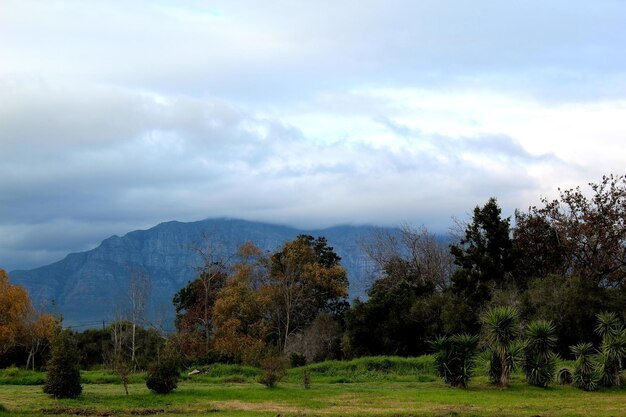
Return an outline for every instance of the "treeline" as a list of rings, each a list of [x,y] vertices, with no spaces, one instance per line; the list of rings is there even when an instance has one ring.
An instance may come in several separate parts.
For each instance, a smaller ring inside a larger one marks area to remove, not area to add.
[[[367,299],[347,303],[348,278],[339,257],[324,238],[302,235],[269,254],[248,242],[228,259],[208,241],[198,250],[204,261],[195,279],[177,293],[173,301],[176,310],[175,333],[166,336],[142,320],[146,302],[148,279],[137,276],[128,294],[133,308],[125,320],[119,320],[107,328],[70,335],[78,351],[82,368],[103,364],[116,369],[144,369],[164,352],[181,356],[188,363],[232,362],[259,365],[275,357],[290,357],[293,364],[370,355],[414,356],[433,352],[433,341],[459,334],[479,335],[485,312],[504,306],[515,309],[519,329],[541,318],[554,329],[554,351],[565,358],[574,358],[570,347],[583,342],[599,348],[603,336],[596,331],[598,313],[613,312],[622,323],[626,312],[626,177],[610,176],[591,186],[589,197],[579,188],[561,191],[557,200],[543,200],[540,206],[516,211],[513,217],[504,217],[495,197],[473,210],[472,217],[458,226],[451,244],[444,243],[425,228],[403,227],[399,234],[375,233],[362,246],[374,269]],[[36,356],[44,356],[53,316],[36,314],[21,287],[12,287],[2,271],[0,294],[0,365],[20,362],[34,368]]]

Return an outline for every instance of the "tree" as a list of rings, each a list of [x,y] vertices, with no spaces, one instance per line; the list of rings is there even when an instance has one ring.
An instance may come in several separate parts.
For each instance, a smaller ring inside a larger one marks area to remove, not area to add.
[[[42,314],[32,310],[29,319],[29,321],[25,327],[25,343],[29,352],[26,365],[27,369],[30,365],[34,371],[35,370],[37,354],[39,354],[47,348],[53,335],[53,333],[58,324],[55,318],[49,314]]]
[[[544,320],[537,320],[528,324],[526,328],[526,338],[523,367],[528,382],[532,385],[543,387],[547,387],[554,377],[557,364],[557,357],[553,350],[556,344],[557,339],[555,333],[555,327],[551,322]]]
[[[152,391],[159,394],[168,394],[172,391],[177,388],[178,379],[180,375],[178,363],[176,359],[170,356],[166,356],[151,364],[146,379],[146,386]]]
[[[19,286],[13,285],[9,282],[9,278],[7,274],[4,270],[0,269],[0,355],[5,353],[17,344],[20,338],[23,334],[28,321],[29,316],[32,311],[32,307],[26,290]]]
[[[348,282],[345,269],[339,265],[340,259],[327,244],[326,239],[322,237],[314,238],[308,235],[300,235],[295,240],[285,243],[280,250],[271,256],[268,281],[261,289],[271,301],[271,322],[276,335],[280,352],[285,351],[291,336],[301,331],[313,321],[320,312],[324,311],[340,317],[347,306],[347,292]]]
[[[78,367],[78,354],[75,347],[71,342],[71,335],[68,330],[60,331],[59,329],[53,338],[52,343],[51,356],[46,367],[46,381],[43,389],[44,393],[52,395],[55,398],[76,398],[81,394],[82,390],[80,374]]]
[[[481,318],[482,326],[481,332],[484,346],[488,348],[491,353],[490,366],[490,376],[492,381],[503,387],[509,386],[510,375],[514,370],[522,357],[523,345],[518,341],[519,331],[519,315],[516,309],[509,307],[493,307],[484,312]]]
[[[526,218],[539,218],[548,225],[551,237],[553,232],[555,237],[544,241],[547,252],[555,255],[556,259],[565,258],[564,267],[568,274],[576,275],[589,280],[596,285],[623,288],[626,277],[626,176],[611,176],[603,176],[601,183],[589,183],[593,195],[587,197],[580,188],[561,190],[559,198],[554,200],[543,199],[541,208],[531,207]]]
[[[512,253],[512,242],[510,236],[510,218],[501,219],[501,210],[495,198],[490,198],[483,208],[477,206],[474,210],[472,222],[466,226],[464,233],[457,244],[450,245],[450,251],[458,268],[452,276],[452,292],[461,296],[463,301],[467,304],[469,317],[464,318],[468,325],[466,330],[475,333],[478,329],[478,315],[480,310],[491,298],[493,290],[497,288],[504,288],[511,283],[511,272],[514,266],[514,259]]]
[[[213,308],[218,294],[227,279],[227,265],[216,248],[211,244],[210,240],[206,239],[206,248],[199,248],[195,249],[204,264],[198,268],[197,277],[175,295],[173,301],[176,311],[176,327],[178,332],[201,337],[202,344],[198,346],[201,350],[195,354],[199,356],[207,355],[210,350],[210,346],[215,327],[213,321]]]
[[[424,227],[416,229],[404,225],[398,234],[378,231],[374,231],[371,239],[361,243],[373,266],[375,279],[368,290],[368,299],[364,302],[356,300],[346,315],[346,329],[343,348],[345,353],[350,356],[389,354],[394,355],[414,355],[423,354],[431,349],[427,341],[441,333],[441,316],[442,293],[449,283],[453,267],[452,258],[443,244]]]
[[[138,366],[137,355],[137,329],[145,320],[145,314],[150,292],[150,281],[148,275],[140,271],[135,271],[130,274],[129,288],[128,292],[129,316],[132,327],[131,340],[131,355],[130,362],[133,370],[137,370]]]
[[[572,384],[576,387],[588,391],[595,391],[598,387],[600,376],[597,370],[596,363],[594,359],[593,344],[589,343],[579,343],[571,348],[575,356],[575,362],[574,369],[572,373]]]
[[[232,358],[238,362],[252,363],[258,365],[267,352],[270,332],[269,309],[271,300],[266,297],[260,290],[268,276],[268,259],[257,246],[248,242],[240,246],[237,256],[238,260],[233,266],[233,272],[218,295],[214,307],[214,322],[216,330],[214,341],[214,348],[218,353]]]

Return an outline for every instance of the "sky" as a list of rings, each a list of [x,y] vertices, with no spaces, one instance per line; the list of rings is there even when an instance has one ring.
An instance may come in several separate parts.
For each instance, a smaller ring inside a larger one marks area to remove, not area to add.
[[[626,2],[620,0],[568,1],[337,0],[117,1],[0,0],[0,267],[8,270],[40,266],[63,258],[67,253],[92,249],[104,238],[172,220],[191,221],[214,217],[244,218],[313,229],[340,224],[423,225],[440,234],[494,195],[506,216],[557,195],[557,190],[600,181],[603,174],[624,174],[626,149]]]

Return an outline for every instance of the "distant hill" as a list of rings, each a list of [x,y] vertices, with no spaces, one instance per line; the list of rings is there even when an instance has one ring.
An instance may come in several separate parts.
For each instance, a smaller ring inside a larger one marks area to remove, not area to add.
[[[113,236],[105,240],[94,250],[71,254],[61,261],[31,270],[19,270],[10,272],[11,280],[27,289],[36,305],[47,309],[52,308],[63,315],[65,324],[80,330],[85,328],[101,326],[103,321],[111,321],[127,304],[127,291],[130,274],[139,272],[147,274],[151,282],[150,315],[154,317],[166,318],[171,323],[174,314],[172,304],[172,296],[193,278],[200,260],[192,248],[202,244],[204,236],[209,236],[212,242],[222,248],[224,255],[234,254],[240,244],[250,240],[266,251],[273,251],[283,243],[303,233],[326,237],[329,243],[342,258],[342,265],[348,270],[351,298],[364,294],[367,288],[367,261],[359,245],[360,241],[371,235],[373,226],[342,226],[319,230],[301,230],[285,226],[231,219],[210,219],[186,223],[174,221],[160,224],[147,230],[133,231],[122,237]],[[394,232],[398,229],[387,229]]]

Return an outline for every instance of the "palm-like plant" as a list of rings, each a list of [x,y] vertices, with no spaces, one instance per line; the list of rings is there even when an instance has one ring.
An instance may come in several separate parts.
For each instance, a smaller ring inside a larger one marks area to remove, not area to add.
[[[492,382],[497,383],[501,386],[508,386],[511,372],[515,369],[522,356],[523,350],[523,344],[518,340],[519,332],[519,313],[515,308],[506,306],[504,307],[495,307],[488,310],[481,316],[482,328],[482,336],[484,345],[491,351],[490,372]]]
[[[622,370],[622,359],[626,354],[626,330],[615,313],[611,312],[605,312],[597,315],[598,324],[595,329],[596,333],[602,338],[601,352],[598,356],[598,372],[600,376],[600,383],[605,386],[620,385],[620,377]]]
[[[571,347],[572,351],[576,357],[574,369],[572,373],[572,381],[573,385],[586,391],[593,391],[597,389],[600,378],[596,365],[593,346],[591,343],[581,343]]]
[[[478,337],[466,334],[461,334],[452,336],[443,336],[434,340],[431,344],[435,352],[435,365],[438,373],[445,383],[455,387],[465,388],[473,373],[473,369],[477,353],[478,341]]]
[[[527,327],[526,330],[525,356],[523,366],[527,381],[532,385],[542,387],[546,387],[552,379],[555,372],[558,358],[553,350],[556,344],[557,339],[554,325],[550,322],[545,320],[539,320],[531,322]]]

